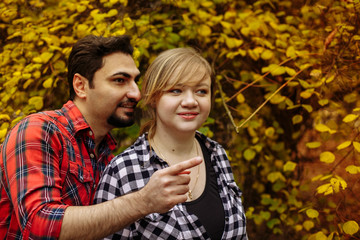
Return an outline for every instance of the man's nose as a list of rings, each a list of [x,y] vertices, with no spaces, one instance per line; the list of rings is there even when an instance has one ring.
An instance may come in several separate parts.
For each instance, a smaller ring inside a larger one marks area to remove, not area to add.
[[[130,99],[136,100],[137,102],[140,101],[141,97],[141,94],[138,86],[136,82],[135,81],[131,81],[130,86],[130,87],[127,93],[127,97]]]

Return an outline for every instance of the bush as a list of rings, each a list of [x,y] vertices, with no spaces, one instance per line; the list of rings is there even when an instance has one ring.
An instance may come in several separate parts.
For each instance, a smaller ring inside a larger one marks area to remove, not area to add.
[[[132,41],[135,48],[134,57],[142,73],[158,53],[168,48],[190,46],[199,49],[212,65],[216,74],[217,88],[212,114],[200,130],[221,143],[227,148],[237,182],[243,190],[248,222],[248,232],[251,239],[359,239],[359,195],[360,153],[359,120],[360,105],[359,98],[359,47],[360,39],[359,0],[334,0],[292,1],[270,0],[247,1],[243,0],[154,0],[150,1],[104,0],[73,1],[69,0],[4,0],[0,5],[0,110],[0,140],[3,141],[8,129],[25,116],[36,111],[58,108],[67,100],[66,60],[73,43],[87,34],[109,36],[127,33],[133,37]],[[138,134],[140,121],[132,127],[113,131],[122,146],[118,152],[131,144]]]

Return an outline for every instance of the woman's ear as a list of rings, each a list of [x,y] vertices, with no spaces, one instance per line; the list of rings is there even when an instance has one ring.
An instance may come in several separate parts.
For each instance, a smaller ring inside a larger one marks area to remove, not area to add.
[[[74,92],[76,93],[76,97],[82,99],[86,98],[86,91],[88,83],[88,80],[80,74],[76,73],[73,78],[73,84]]]

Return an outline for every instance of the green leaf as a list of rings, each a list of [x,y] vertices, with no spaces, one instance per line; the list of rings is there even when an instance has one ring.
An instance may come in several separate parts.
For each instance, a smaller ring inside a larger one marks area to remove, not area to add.
[[[268,211],[260,211],[260,216],[265,220],[269,220],[271,216],[271,213]]]
[[[343,227],[342,227],[345,233],[351,235],[353,235],[359,231],[359,226],[357,222],[353,221],[346,221],[348,222],[344,223]]]
[[[271,220],[267,222],[267,226],[271,229],[276,225],[280,224],[281,223],[279,219],[275,218],[273,219],[271,219]]]
[[[312,221],[308,220],[306,220],[303,224],[304,228],[308,231],[312,229],[314,227],[314,223]]]
[[[244,153],[244,158],[248,161],[253,160],[256,155],[256,153],[253,149],[249,148],[245,150]]]
[[[291,161],[287,161],[283,168],[284,171],[294,171],[297,165],[297,164]]]
[[[282,172],[270,172],[272,173],[268,174],[267,179],[271,182],[273,183],[278,180],[286,181],[286,178],[280,173]]]
[[[326,235],[321,231],[320,231],[316,233],[315,236],[315,240],[331,240],[329,239],[328,239]],[[310,240],[310,238],[308,239]]]
[[[278,104],[284,102],[286,99],[286,97],[279,94],[275,94],[270,100],[270,103],[274,104]]]
[[[309,89],[306,90],[300,93],[300,95],[303,99],[307,99],[311,97],[313,93],[314,92]]]
[[[303,121],[303,117],[300,115],[296,115],[292,117],[292,120],[293,124],[297,124],[302,122]]]
[[[335,158],[335,156],[332,152],[326,151],[324,153],[323,151],[320,155],[320,160],[321,162],[330,163],[334,162]]]
[[[272,127],[270,127],[265,130],[265,135],[268,137],[273,137],[275,133],[275,129]]]
[[[202,26],[201,24],[197,30],[198,34],[204,37],[208,37],[210,36],[212,32],[210,27],[204,24],[202,24]]]
[[[307,208],[306,213],[309,218],[317,218],[319,216],[319,212],[317,210],[313,209],[308,209]]]
[[[286,67],[285,66],[286,73],[290,76],[294,76],[296,74],[296,70],[292,68]]]

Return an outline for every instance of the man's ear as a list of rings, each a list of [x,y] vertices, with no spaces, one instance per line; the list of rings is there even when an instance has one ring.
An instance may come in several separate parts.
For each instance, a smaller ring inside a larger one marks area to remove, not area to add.
[[[88,87],[88,80],[80,74],[76,73],[73,78],[73,87],[77,97],[81,99],[87,98],[86,97],[86,95],[87,91],[86,91]]]

